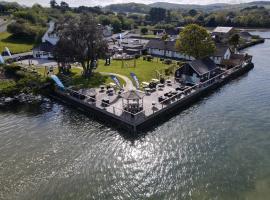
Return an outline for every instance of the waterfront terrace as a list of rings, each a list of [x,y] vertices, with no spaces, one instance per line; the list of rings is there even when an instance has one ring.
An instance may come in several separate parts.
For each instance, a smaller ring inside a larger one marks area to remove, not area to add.
[[[68,89],[55,88],[56,96],[61,97],[60,100],[71,102],[71,105],[82,108],[85,111],[97,114],[117,123],[128,129],[136,132],[138,128],[143,127],[155,119],[168,114],[174,110],[186,106],[202,96],[206,92],[211,90],[221,85],[231,78],[232,78],[250,70],[253,66],[250,59],[249,62],[244,62],[241,64],[227,70],[223,69],[220,69],[220,73],[207,80],[198,83],[194,85],[186,84],[177,81],[173,78],[166,80],[162,83],[154,79],[155,84],[154,87],[149,87],[144,88],[144,92],[135,89],[127,90],[121,90],[119,91],[113,87],[100,86],[99,88],[91,89],[84,89],[77,91],[67,88]]]

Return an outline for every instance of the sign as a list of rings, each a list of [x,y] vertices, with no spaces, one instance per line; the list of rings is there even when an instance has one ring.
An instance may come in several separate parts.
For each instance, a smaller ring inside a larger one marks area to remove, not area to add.
[[[5,51],[6,51],[9,57],[12,57],[11,53],[8,47],[5,47]]]
[[[140,84],[138,79],[136,75],[135,74],[131,72],[130,74],[133,79],[134,80],[136,84],[136,88],[139,89],[140,88]]]
[[[120,82],[118,78],[116,76],[112,75],[110,76],[111,78],[119,88],[122,88],[120,84]]]
[[[0,55],[0,64],[4,64],[5,62],[1,54]]]

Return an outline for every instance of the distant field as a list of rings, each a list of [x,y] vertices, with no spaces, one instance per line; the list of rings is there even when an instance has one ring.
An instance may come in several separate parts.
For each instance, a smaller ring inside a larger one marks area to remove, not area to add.
[[[29,40],[30,39],[26,39],[20,38],[21,39],[15,38],[9,33],[7,32],[3,32],[1,33],[0,34],[0,52],[2,52],[6,46],[7,47],[10,49],[11,53],[20,53],[27,52],[31,51],[34,46],[34,42]]]

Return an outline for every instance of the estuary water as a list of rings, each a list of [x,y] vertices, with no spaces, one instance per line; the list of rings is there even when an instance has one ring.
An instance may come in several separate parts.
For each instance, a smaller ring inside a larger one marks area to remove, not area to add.
[[[270,199],[270,39],[264,43],[244,50],[253,56],[255,68],[248,73],[229,83],[174,117],[144,134],[137,137],[128,136],[125,132],[119,132],[86,116],[79,111],[50,100],[39,105],[24,106],[0,111],[0,199],[6,200],[21,199],[62,199],[66,200],[73,199],[179,199],[246,200],[265,200]],[[256,32],[262,35],[270,37],[270,32]]]

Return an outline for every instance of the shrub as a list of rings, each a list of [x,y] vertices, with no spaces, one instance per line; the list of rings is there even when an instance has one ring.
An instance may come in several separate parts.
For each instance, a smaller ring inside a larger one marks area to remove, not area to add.
[[[135,59],[139,59],[140,57],[139,53],[138,55],[137,53],[135,56]]]
[[[152,61],[153,60],[153,56],[148,55],[147,57],[146,55],[147,61]]]
[[[166,59],[165,61],[164,59],[164,64],[170,65],[171,63],[172,65],[172,60],[168,59]]]

